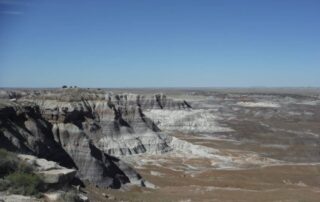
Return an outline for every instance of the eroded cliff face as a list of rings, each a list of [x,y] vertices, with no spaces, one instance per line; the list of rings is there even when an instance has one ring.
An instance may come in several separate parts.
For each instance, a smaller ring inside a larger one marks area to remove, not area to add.
[[[185,102],[170,100],[164,95],[143,96],[131,94],[122,94],[120,95],[106,94],[103,97],[99,95],[99,99],[92,99],[92,95],[83,94],[72,101],[67,101],[60,99],[43,99],[41,98],[33,100],[40,108],[44,117],[52,123],[53,127],[53,132],[55,140],[70,150],[73,146],[68,143],[78,141],[70,138],[73,138],[82,133],[86,134],[95,145],[106,153],[114,156],[118,156],[145,153],[162,153],[172,150],[168,144],[172,139],[162,132],[154,122],[144,114],[144,110],[149,109],[189,109],[190,105]]]
[[[145,186],[146,182],[129,166],[117,157],[146,153],[156,154],[171,151],[170,145],[172,138],[162,132],[153,121],[144,114],[145,109],[183,109],[187,110],[192,107],[185,101],[178,101],[167,99],[165,95],[142,96],[133,94],[114,94],[102,92],[93,92],[67,89],[54,92],[30,93],[16,101],[3,104],[0,110],[1,146],[10,150],[34,155],[58,162],[62,165],[70,168],[74,167],[78,169],[77,176],[82,180],[87,180],[101,186],[106,186],[118,188],[127,183],[131,183]]]
[[[10,151],[32,154],[42,158],[58,162],[62,165],[68,167],[77,167],[67,152],[62,149],[58,143],[54,141],[51,124],[41,116],[40,110],[38,106],[32,103],[28,103],[24,102],[19,104],[10,102],[12,103],[0,103],[0,110],[0,147],[8,149]]]
[[[44,118],[41,114],[38,106],[30,103],[23,103],[18,104],[2,105],[0,109],[0,147],[19,153],[31,154],[43,158],[57,162],[61,165],[70,168],[75,168],[78,170],[77,175],[82,181],[87,180],[97,185],[106,187],[119,188],[124,184],[131,182],[145,187],[144,181],[139,174],[135,172],[132,168],[120,160],[105,153],[95,146],[94,142],[90,139],[86,133],[75,125],[69,122],[52,124]],[[57,126],[61,130],[60,141],[56,141],[56,130]]]

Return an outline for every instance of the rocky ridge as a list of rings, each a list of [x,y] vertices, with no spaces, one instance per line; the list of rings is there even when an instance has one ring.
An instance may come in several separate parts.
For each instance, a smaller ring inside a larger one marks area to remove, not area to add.
[[[146,153],[162,153],[172,150],[169,144],[172,140],[170,136],[163,133],[152,120],[143,113],[145,109],[188,109],[192,107],[185,101],[168,100],[165,95],[159,94],[148,96],[143,96],[132,94],[115,94],[96,91],[88,91],[80,89],[67,89],[54,91],[30,92],[21,96],[18,100],[2,102],[0,109],[0,126],[1,130],[0,141],[0,146],[9,150],[32,155],[54,161],[65,167],[77,169],[77,177],[83,181],[87,180],[100,186],[119,188],[124,184],[131,183],[143,186],[148,184],[131,167],[115,156],[119,156]]]

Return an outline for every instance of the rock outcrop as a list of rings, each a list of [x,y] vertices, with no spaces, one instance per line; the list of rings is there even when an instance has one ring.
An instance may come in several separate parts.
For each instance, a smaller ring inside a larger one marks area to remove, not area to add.
[[[70,184],[75,176],[76,174],[76,169],[69,169],[61,166],[56,163],[56,162],[52,161],[48,161],[45,159],[38,158],[34,156],[30,155],[25,155],[21,154],[17,157],[21,160],[27,163],[33,167],[34,171],[33,171],[36,175],[40,176],[43,182],[49,186],[56,186]]]
[[[40,110],[38,106],[32,103],[26,102],[19,103],[7,102],[2,102],[0,105],[0,147],[15,152],[29,154],[57,162],[63,166],[71,168],[73,167],[77,167],[70,156],[58,143],[54,141],[51,124],[41,116]]]
[[[0,201],[7,202],[43,202],[43,200],[39,199],[38,199],[35,197],[30,196],[16,195],[15,194],[11,195],[6,195],[5,193],[1,193],[0,191]]]
[[[109,155],[118,156],[145,153],[162,153],[172,150],[168,144],[168,136],[162,132],[154,122],[144,114],[144,110],[149,109],[187,109],[191,106],[185,101],[176,101],[171,99],[167,99],[165,95],[160,94],[148,96],[143,96],[132,94],[96,94],[80,93],[69,98],[65,98],[71,94],[67,93],[64,99],[51,99],[47,97],[39,97],[31,99],[40,106],[43,116],[53,124],[53,132],[55,140],[63,145],[67,146],[66,150],[72,150],[72,145],[65,144],[71,141],[69,138],[73,138],[82,133],[86,134],[92,141],[94,145]]]
[[[127,165],[120,160],[105,153],[96,147],[85,132],[72,123],[60,123],[63,125],[58,128],[65,131],[61,133],[61,141],[56,141],[54,130],[54,126],[42,116],[38,106],[32,103],[23,102],[15,103],[8,102],[0,104],[0,147],[11,151],[28,154],[54,161],[68,168],[74,168],[78,170],[77,176],[82,180],[87,180],[100,186],[119,188],[123,185],[132,181],[144,186],[144,182],[140,175]]]
[[[133,94],[116,94],[99,91],[79,89],[61,89],[55,90],[30,91],[26,93],[12,92],[8,93],[10,99],[16,99],[4,103],[0,108],[0,146],[10,150],[33,155],[57,162],[64,167],[77,169],[77,177],[83,181],[87,180],[101,186],[118,188],[127,183],[133,183],[142,186],[146,185],[141,176],[125,163],[116,157],[127,155],[150,153],[163,153],[173,150],[170,146],[171,137],[163,133],[153,121],[144,114],[144,110],[151,109],[188,109],[192,107],[185,101],[178,101],[168,98],[162,94],[144,96]]]

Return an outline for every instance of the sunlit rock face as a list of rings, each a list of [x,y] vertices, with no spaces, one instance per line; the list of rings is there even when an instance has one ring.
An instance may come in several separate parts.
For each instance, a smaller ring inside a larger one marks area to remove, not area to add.
[[[216,121],[220,118],[216,116],[211,112],[212,111],[199,109],[197,110],[187,109],[189,110],[165,110],[151,109],[153,110],[148,110],[144,113],[153,120],[154,120],[157,125],[161,128],[171,131],[191,132],[196,133],[203,133],[224,132],[228,132],[232,131],[232,129],[218,125]]]
[[[136,154],[161,154],[172,150],[171,144],[172,138],[161,131],[155,122],[144,114],[144,110],[150,109],[163,110],[187,110],[192,107],[185,101],[168,100],[165,95],[159,94],[147,96],[142,96],[134,94],[116,94],[99,91],[89,91],[78,89],[66,90],[44,91],[39,93],[32,91],[21,95],[18,101],[9,101],[2,109],[1,122],[4,134],[2,143],[11,143],[1,146],[12,150],[34,155],[58,162],[63,165],[70,168],[78,168],[77,176],[82,180],[88,180],[100,186],[106,186],[118,188],[123,184],[132,183],[145,186],[146,182],[129,166],[115,157],[128,156]],[[8,103],[15,105],[8,107]],[[24,138],[20,138],[21,134]]]
[[[52,185],[58,185],[62,186],[68,184],[72,181],[76,174],[76,170],[74,169],[69,169],[58,165],[56,162],[52,161],[47,161],[46,159],[38,158],[32,155],[19,154],[18,157],[21,161],[23,161],[29,165],[33,168],[36,175],[40,176],[43,182],[44,183],[49,186]]]
[[[119,188],[124,184],[132,182],[144,186],[144,181],[139,174],[135,172],[132,168],[124,163],[120,160],[107,154],[95,146],[95,145],[81,125],[75,125],[72,121],[78,122],[78,119],[85,119],[81,113],[71,119],[67,119],[63,122],[57,121],[53,123],[46,120],[42,115],[38,106],[31,103],[23,102],[21,103],[1,103],[0,114],[0,147],[16,152],[34,155],[43,158],[57,162],[61,165],[70,168],[75,168],[78,170],[77,175],[81,180],[87,180],[100,186]]]
[[[72,136],[67,134],[79,134],[83,133],[87,135],[97,147],[108,154],[118,156],[145,153],[163,153],[172,150],[168,144],[171,140],[166,134],[162,133],[159,127],[149,117],[144,114],[144,110],[149,109],[163,109],[184,110],[192,108],[186,101],[176,101],[171,99],[167,99],[165,95],[160,94],[149,96],[143,96],[132,94],[115,94],[108,93],[103,95],[81,94],[75,96],[70,101],[56,98],[52,99],[45,99],[41,98],[33,99],[40,107],[42,113],[53,125],[53,132],[55,140],[70,148],[70,146],[62,142],[70,142],[63,140],[67,137]],[[66,126],[67,122],[73,126]]]

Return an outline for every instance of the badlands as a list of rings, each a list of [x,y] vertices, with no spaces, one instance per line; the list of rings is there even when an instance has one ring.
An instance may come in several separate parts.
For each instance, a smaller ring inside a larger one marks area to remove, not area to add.
[[[1,89],[0,94],[0,147],[16,153],[36,156],[56,163],[67,168],[76,170],[75,177],[90,201],[240,201],[320,201],[320,90],[313,88],[277,88],[221,89],[217,88],[187,89],[95,89],[67,88],[65,89]]]

